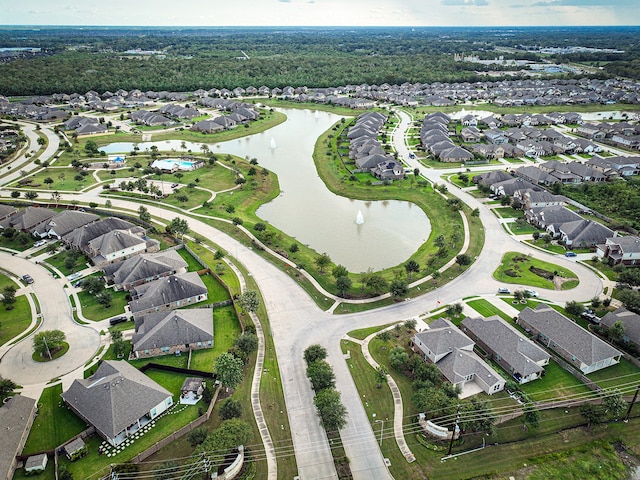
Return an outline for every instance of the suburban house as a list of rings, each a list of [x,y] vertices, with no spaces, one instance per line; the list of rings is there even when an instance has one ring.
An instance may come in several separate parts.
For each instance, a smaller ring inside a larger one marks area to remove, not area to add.
[[[114,217],[109,217],[104,219],[88,224],[74,230],[66,235],[63,236],[62,241],[68,247],[78,250],[83,250],[87,248],[88,243],[92,240],[113,230],[127,230],[133,233],[140,234],[144,234],[144,229],[133,224],[133,223]]]
[[[448,319],[440,318],[430,324],[430,328],[415,335],[412,339],[412,349],[418,353],[426,360],[436,365],[440,371],[454,386],[458,386],[463,390],[461,394],[462,398],[483,391],[490,395],[504,389],[505,380],[473,351],[474,342],[452,323]]]
[[[489,172],[473,176],[472,181],[477,184],[489,186],[495,183],[502,182],[502,181],[509,180],[513,178],[513,176],[506,172],[502,170],[496,170]]]
[[[402,164],[396,160],[388,160],[383,162],[382,162],[375,167],[371,169],[371,174],[375,177],[381,180],[396,180],[405,178],[405,173],[404,168]]]
[[[613,236],[614,232],[610,229],[599,223],[586,219],[581,219],[561,224],[559,228],[561,239],[568,248],[593,247],[606,241],[606,239]]]
[[[7,219],[11,216],[18,212],[18,209],[12,206],[8,205],[0,204],[0,222]],[[2,228],[1,225],[0,228]]]
[[[135,332],[132,339],[132,352],[135,358],[143,358],[169,354],[178,354],[183,351],[197,350],[212,347],[214,338],[213,313],[213,308],[195,308],[193,309],[183,309],[147,314],[141,317],[136,317],[135,324]]]
[[[147,237],[143,234],[137,234],[128,230],[113,230],[89,241],[84,252],[90,257],[93,264],[100,267],[108,263],[110,263],[142,253],[152,253],[158,251],[160,245],[158,241]]]
[[[62,392],[62,398],[69,408],[89,424],[95,427],[97,433],[115,447],[135,432],[164,412],[174,403],[171,393],[125,361],[104,360],[100,365],[95,374],[86,379],[76,379],[66,392]]]
[[[526,307],[519,315],[516,322],[524,328],[529,330],[534,337],[546,347],[551,349],[584,374],[588,374],[606,367],[619,363],[622,353],[546,304],[541,303],[533,309]]]
[[[0,404],[0,423],[2,426],[2,435],[0,435],[0,478],[9,480],[13,478],[13,475],[17,467],[17,456],[21,454],[28,437],[31,428],[37,412],[37,401],[28,397],[21,395],[15,395],[7,398],[3,404]]]
[[[640,174],[640,157],[624,157],[620,156],[614,157],[601,157],[596,155],[587,161],[586,163],[593,168],[602,172],[608,177],[625,176],[631,176]]]
[[[114,285],[115,290],[128,290],[132,288],[167,276],[173,274],[181,274],[186,272],[187,262],[174,250],[165,250],[153,253],[143,253],[131,257],[121,262],[113,263],[104,266],[103,269],[107,283]]]
[[[632,312],[623,307],[621,307],[612,312],[608,312],[601,320],[600,323],[608,328],[612,327],[615,322],[621,322],[624,328],[624,331],[622,339],[625,342],[640,346],[640,315],[634,312]]]
[[[529,223],[539,228],[546,230],[552,237],[556,237],[560,235],[559,229],[562,224],[573,221],[577,221],[583,219],[579,215],[563,206],[556,205],[545,207],[535,207],[525,210],[525,217]]]
[[[163,311],[185,306],[208,299],[208,291],[202,280],[196,272],[189,272],[182,275],[171,275],[167,277],[137,286],[132,289],[132,299],[129,303],[130,310],[135,318],[148,313]]]
[[[223,126],[216,122],[211,119],[205,119],[197,122],[191,126],[191,130],[195,131],[199,131],[205,133],[211,133],[225,129]]]
[[[544,373],[544,366],[549,364],[550,355],[544,350],[498,316],[493,316],[486,318],[465,318],[461,325],[462,330],[486,352],[491,355],[493,360],[510,373],[518,383],[523,384],[541,377]]]
[[[42,207],[31,207],[31,206],[22,209],[0,222],[0,228],[13,228],[19,231],[30,232],[39,224],[53,217],[58,213],[54,210]]]
[[[597,253],[600,258],[606,259],[614,265],[635,266],[640,264],[640,237],[636,236],[613,236],[606,239],[605,243],[597,245]]]
[[[554,206],[563,206],[566,200],[565,196],[552,194],[546,191],[520,190],[514,193],[514,198],[518,199],[526,210],[535,208]]]
[[[441,152],[438,157],[441,162],[466,162],[474,158],[473,154],[467,150],[461,147],[455,146]]]
[[[522,178],[513,178],[495,183],[490,186],[490,188],[494,195],[501,196],[507,196],[505,195],[513,196],[517,190],[525,190],[540,191],[543,189]]]
[[[59,239],[76,229],[100,219],[99,215],[72,210],[66,210],[55,215],[49,219],[39,224],[33,229],[32,234],[39,238],[54,238]]]

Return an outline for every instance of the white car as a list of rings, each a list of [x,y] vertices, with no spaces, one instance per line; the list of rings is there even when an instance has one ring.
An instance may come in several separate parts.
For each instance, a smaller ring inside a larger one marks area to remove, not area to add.
[[[47,241],[43,239],[44,240],[40,240],[34,243],[33,247],[35,248],[40,247],[46,244],[47,242]]]
[[[538,297],[538,292],[534,290],[526,289],[523,291],[530,297],[534,298]]]

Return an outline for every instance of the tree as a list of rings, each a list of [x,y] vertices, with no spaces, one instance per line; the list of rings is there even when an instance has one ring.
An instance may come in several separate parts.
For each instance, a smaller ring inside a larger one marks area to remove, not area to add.
[[[186,219],[182,219],[178,217],[173,218],[170,223],[166,228],[168,232],[175,235],[179,235],[183,238],[189,231],[189,227],[188,223]]]
[[[111,200],[107,199],[105,202],[105,208],[110,209],[112,208],[112,204]]]
[[[100,293],[105,289],[104,277],[89,277],[83,280],[82,285],[83,290],[87,291],[90,295],[95,296]],[[74,262],[75,265],[75,259]]]
[[[376,335],[376,338],[383,342],[384,343],[388,342],[391,338],[391,334],[388,330],[384,330],[382,331]]]
[[[434,245],[439,248],[441,248],[445,246],[446,244],[446,239],[444,235],[440,235],[434,239]]]
[[[352,286],[352,280],[347,276],[339,276],[336,280],[336,287],[340,295],[343,296]]]
[[[11,197],[15,199],[19,198],[21,196],[21,192],[15,190],[11,192]]]
[[[254,225],[254,230],[258,232],[261,232],[267,229],[265,223],[259,222]]]
[[[289,250],[291,253],[295,253],[299,251],[299,247],[297,243],[292,243],[289,248]]]
[[[416,329],[417,322],[415,319],[411,319],[404,322],[404,324],[409,332]]]
[[[471,257],[467,254],[460,254],[456,256],[456,262],[459,266],[461,268],[470,264],[471,264]]]
[[[145,206],[141,205],[138,210],[140,220],[144,222],[149,222],[151,219],[151,215],[148,210]]]
[[[253,290],[247,290],[237,297],[237,302],[243,312],[247,311],[253,313],[259,308],[260,304],[260,299],[257,292]]]
[[[540,413],[533,402],[528,402],[523,405],[523,419],[526,425],[527,425],[531,428],[538,428],[540,421]]]
[[[38,197],[38,193],[34,191],[30,190],[24,193],[24,197],[28,199],[29,200],[34,200]]]
[[[568,301],[565,305],[565,309],[568,314],[576,316],[580,316],[584,311],[584,305],[581,304],[576,301]]]
[[[47,177],[42,181],[48,186],[49,190],[51,188],[51,184],[55,183],[54,182],[53,178],[49,177]]]
[[[324,427],[327,432],[331,432],[338,431],[346,425],[347,410],[341,402],[339,392],[333,389],[325,389],[317,392],[314,401],[320,420],[320,424]]]
[[[242,413],[242,406],[240,402],[235,400],[231,398],[227,398],[220,406],[219,415],[222,420],[228,420],[241,417]]]
[[[404,266],[408,278],[411,279],[413,273],[419,273],[420,271],[420,267],[419,263],[414,260],[409,260]]]
[[[589,428],[593,425],[600,423],[603,419],[604,415],[604,410],[600,406],[590,403],[586,403],[580,406],[580,413],[587,422],[587,428]]]
[[[621,341],[623,339],[625,331],[624,325],[619,319],[610,326],[607,331],[607,335],[612,341],[617,342]]]
[[[194,448],[203,443],[206,439],[208,433],[206,427],[200,427],[193,430],[187,435],[187,439],[190,445]]]
[[[620,417],[625,411],[627,407],[626,403],[623,398],[622,393],[616,389],[612,389],[607,391],[602,400],[602,406],[605,414],[609,414],[611,417],[616,418]]]
[[[380,389],[381,388],[383,383],[387,383],[388,379],[387,378],[388,373],[386,369],[382,366],[378,366],[376,369],[375,373],[376,381],[376,388]]]
[[[430,418],[452,415],[455,411],[455,405],[452,398],[449,397],[443,390],[435,388],[424,388],[417,391],[411,396],[411,400],[418,411],[426,413]]]
[[[446,312],[449,317],[454,317],[461,314],[463,310],[463,305],[459,303],[454,303],[456,304],[451,304],[447,306]]]
[[[251,333],[245,332],[236,340],[235,344],[244,354],[249,355],[254,352],[258,349],[258,338],[255,334]]]
[[[11,380],[7,378],[0,377],[0,404],[2,404],[5,398],[12,394],[15,389],[18,385]]]
[[[110,308],[112,301],[112,297],[111,295],[108,291],[104,290],[99,293],[95,295],[95,297],[99,304],[101,304],[105,309]]]
[[[308,364],[306,371],[308,377],[311,382],[313,390],[317,393],[324,389],[335,387],[335,375],[330,365],[324,360],[317,360]]]
[[[11,310],[14,308],[16,301],[15,295],[16,293],[16,287],[12,285],[8,285],[4,287],[2,293],[3,297],[2,302],[6,310]]]
[[[214,366],[214,370],[223,386],[233,389],[242,381],[243,375],[243,361],[230,353],[222,353],[215,361]]]
[[[369,275],[366,281],[366,286],[375,294],[379,294],[387,290],[388,286],[388,282],[380,275]]]
[[[319,360],[324,360],[327,356],[327,350],[319,344],[314,344],[306,348],[304,352],[304,361],[308,364],[315,362]]]
[[[349,272],[348,272],[347,268],[342,265],[336,265],[332,270],[332,275],[336,280],[340,277],[347,276]]]
[[[220,464],[227,453],[241,445],[247,445],[253,435],[253,433],[250,425],[242,420],[235,418],[223,422],[220,427],[210,433],[196,451],[196,453],[205,453],[209,456],[212,452],[216,452],[211,458],[213,464]]]
[[[51,359],[53,354],[65,341],[66,337],[63,331],[57,330],[52,330],[48,331],[43,331],[36,334],[33,339],[33,344],[34,352],[43,357],[45,356]]]
[[[389,353],[388,357],[390,366],[396,370],[403,370],[406,366],[407,362],[409,358],[408,355],[402,347],[397,346],[392,349]]]
[[[401,298],[407,295],[408,291],[408,286],[406,281],[402,279],[393,279],[390,285],[390,292],[394,298]]]
[[[497,419],[490,409],[487,402],[472,398],[470,403],[464,407],[463,421],[461,422],[463,430],[467,430],[473,432],[482,432],[490,435],[494,433],[494,425]]]
[[[318,268],[319,269],[319,273],[323,274],[325,269],[331,262],[330,256],[325,253],[324,253],[319,256],[315,258],[314,262]]]
[[[640,314],[640,292],[635,290],[629,289],[625,289],[620,291],[618,298],[623,304],[627,309]]]

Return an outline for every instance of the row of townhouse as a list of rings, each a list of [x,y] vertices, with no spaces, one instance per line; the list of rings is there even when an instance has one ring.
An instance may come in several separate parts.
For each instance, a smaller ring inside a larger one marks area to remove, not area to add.
[[[636,123],[633,124],[626,121],[609,123],[604,122],[598,123],[585,123],[579,126],[576,130],[577,133],[587,138],[597,141],[607,141],[618,146],[630,149],[640,149],[640,125]]]
[[[474,158],[474,154],[462,147],[455,144],[451,137],[449,126],[451,122],[451,118],[447,115],[441,112],[435,112],[426,115],[422,123],[419,136],[422,148],[440,161],[443,162],[468,162]]]

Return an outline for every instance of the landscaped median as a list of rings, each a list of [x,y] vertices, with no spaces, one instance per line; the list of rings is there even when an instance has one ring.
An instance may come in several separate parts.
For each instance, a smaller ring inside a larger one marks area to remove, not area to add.
[[[518,284],[548,289],[565,290],[576,287],[579,282],[577,275],[567,268],[560,268],[556,265],[536,259],[530,255],[514,252],[508,252],[504,254],[501,265],[494,273],[494,278],[501,282],[512,284]]]

